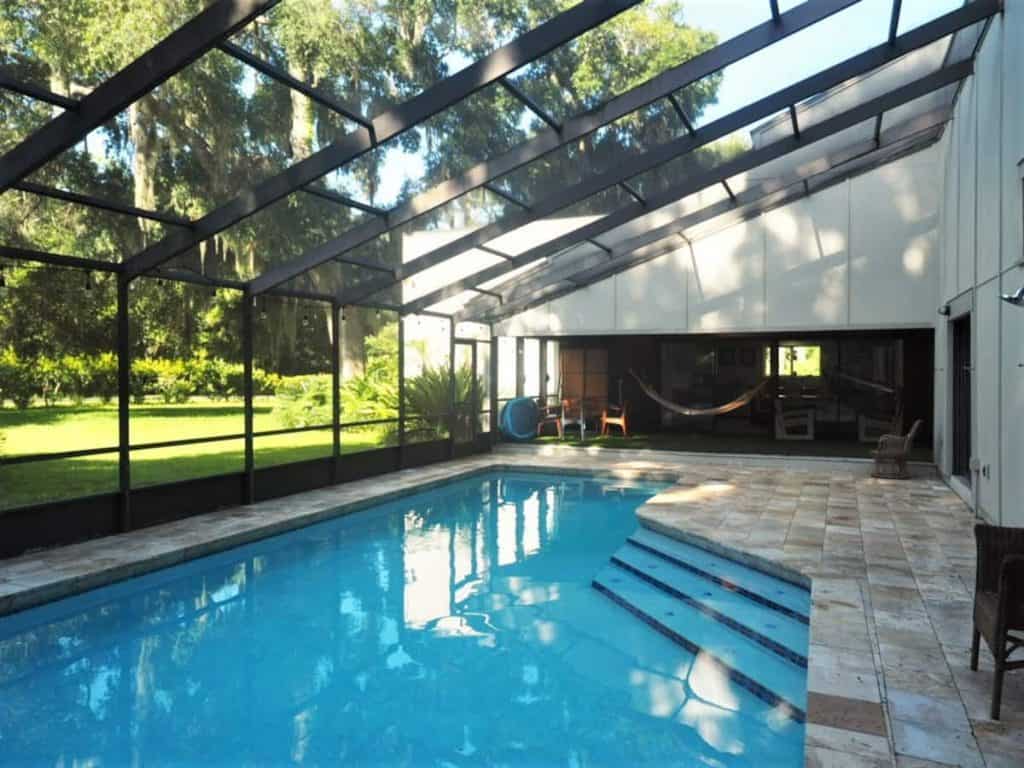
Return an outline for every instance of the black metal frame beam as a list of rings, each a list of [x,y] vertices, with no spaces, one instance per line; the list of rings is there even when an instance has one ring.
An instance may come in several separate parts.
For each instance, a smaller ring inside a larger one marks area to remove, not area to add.
[[[519,203],[525,212],[513,213],[422,255],[398,269],[396,281],[412,276],[472,248],[478,248],[490,241],[572,205],[641,173],[652,170],[677,157],[697,149],[783,109],[863,75],[951,34],[998,11],[999,0],[979,0],[906,33],[893,44],[883,43],[701,127],[695,135],[682,136],[631,158],[616,168],[588,177],[574,185],[564,188],[529,206]],[[344,303],[359,303],[395,285],[381,281],[342,292]]]
[[[51,91],[31,83],[20,80],[0,67],[0,88],[16,93],[34,100],[41,101],[66,110],[74,110],[78,108],[79,103],[78,99],[68,97]]]
[[[311,184],[302,188],[302,191],[317,197],[348,207],[355,209],[374,216],[385,217],[388,215],[388,211],[384,209],[358,201],[346,195]]]
[[[277,4],[281,0],[217,0],[137,59],[111,77],[78,101],[75,108],[66,111],[46,124],[0,158],[0,193],[5,190],[84,138],[93,130],[109,120],[254,19]]]
[[[695,135],[696,130],[692,122],[674,93],[668,93],[667,98],[687,132],[691,136]]]
[[[225,41],[218,46],[221,51],[270,78],[296,91],[347,119],[369,129],[373,126],[371,121],[366,118],[354,107],[296,78],[272,64],[252,54],[238,45]]]
[[[798,137],[800,136],[800,130],[798,118],[795,106],[796,105],[790,104],[788,110],[793,134]]]
[[[891,44],[896,39],[898,31],[901,13],[902,0],[893,0],[888,39]]]
[[[617,185],[621,188],[631,197],[643,206],[647,207],[647,200],[626,181],[622,181]]]
[[[506,77],[504,77],[499,80],[500,85],[510,94],[531,112],[538,117],[551,128],[557,132],[561,131],[562,125],[557,121],[544,109]]]
[[[583,1],[406,101],[382,112],[372,119],[372,128],[361,128],[327,146],[275,176],[242,192],[238,197],[197,220],[193,231],[169,236],[126,261],[128,275],[135,277],[154,268],[368,152],[379,144],[402,134],[528,63],[637,4],[641,0],[583,0]],[[331,248],[329,243],[289,264],[290,269],[278,268],[252,281],[252,290],[255,295],[343,254],[346,249]],[[376,219],[353,231],[373,231],[373,236],[390,228]]]
[[[312,250],[288,264],[269,271],[253,280],[254,292],[263,292],[341,254],[365,243],[502,176],[567,144],[571,143],[692,83],[855,4],[861,0],[814,0],[802,4],[783,14],[779,22],[766,22],[736,36],[712,49],[660,74],[643,84],[609,100],[603,106],[572,118],[564,123],[561,133],[549,129],[498,157],[481,162],[392,210],[388,223],[367,222]],[[355,303],[347,293],[340,298],[345,303]]]
[[[811,144],[936,90],[963,80],[973,72],[973,60],[969,60],[944,68],[825,120],[805,130],[800,138],[790,136],[772,144],[746,152],[706,172],[694,174],[684,181],[650,198],[647,207],[637,204],[630,204],[596,221],[520,254],[515,260],[490,267],[406,304],[402,308],[403,313],[415,312],[458,294],[467,289],[496,278],[512,270],[551,255],[586,238],[597,236],[630,222],[648,212],[673,203],[689,195],[745,172]]]
[[[517,284],[514,295],[505,296],[501,308],[467,305],[456,315],[458,320],[469,322],[495,322],[552,299],[552,290],[561,295],[571,292],[558,287],[564,281],[573,281],[578,289],[676,250],[681,246],[671,241],[677,237],[691,245],[685,231],[712,220],[723,220],[723,227],[732,225],[816,192],[904,155],[930,146],[941,134],[942,127],[951,115],[951,109],[944,108],[911,120],[888,131],[881,148],[871,141],[846,148],[828,168],[802,177],[797,174],[791,179],[767,181],[746,190],[738,196],[738,207],[724,201],[710,205],[634,238],[618,249],[622,258],[614,262],[595,259],[583,259],[561,268],[541,273],[534,281]],[[881,160],[843,172],[844,167],[864,157],[878,155]],[[809,180],[827,176],[827,182],[810,189]],[[883,152],[894,147],[899,154]]]
[[[139,208],[84,194],[71,192],[31,182],[21,181],[11,185],[11,189],[31,194],[125,215],[154,221],[165,224],[187,228],[192,226],[192,222],[186,218],[173,214]]]
[[[871,71],[982,19],[998,10],[999,3],[994,0],[987,3],[978,2],[952,12],[902,36],[894,45],[884,43],[760,100],[701,128],[696,137],[683,136],[630,159],[621,166],[559,191],[532,206],[528,214],[513,214],[436,249],[403,266],[400,274],[407,276],[440,263],[463,252],[578,202],[627,178],[651,170],[680,155],[690,152],[749,124]],[[360,294],[354,290],[345,297],[355,303],[374,294],[363,287]],[[566,239],[558,238],[555,242],[563,243]]]

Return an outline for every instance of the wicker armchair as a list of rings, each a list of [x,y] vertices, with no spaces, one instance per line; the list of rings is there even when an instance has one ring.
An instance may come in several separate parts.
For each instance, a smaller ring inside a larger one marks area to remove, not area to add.
[[[1004,671],[1024,668],[1024,657],[1010,662],[1009,655],[1024,647],[1024,528],[1014,528],[977,524],[975,528],[977,551],[976,585],[973,614],[973,630],[970,663],[971,670],[977,671],[980,639],[984,637],[994,659],[995,669],[990,717],[999,720]]]
[[[883,435],[879,440],[877,449],[871,453],[875,463],[873,476],[880,478],[895,478],[904,479],[909,477],[907,463],[914,440],[923,423],[919,418],[914,423],[907,435]]]

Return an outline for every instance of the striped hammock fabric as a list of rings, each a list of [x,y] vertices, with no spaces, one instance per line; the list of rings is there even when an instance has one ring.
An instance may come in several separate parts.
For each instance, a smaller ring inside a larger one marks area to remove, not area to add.
[[[769,384],[771,380],[765,380],[752,389],[745,392],[735,399],[725,404],[708,408],[691,408],[674,403],[664,398],[642,380],[633,370],[628,371],[634,377],[645,394],[666,409],[684,416],[714,416],[727,414],[745,406],[751,402],[763,388]]]

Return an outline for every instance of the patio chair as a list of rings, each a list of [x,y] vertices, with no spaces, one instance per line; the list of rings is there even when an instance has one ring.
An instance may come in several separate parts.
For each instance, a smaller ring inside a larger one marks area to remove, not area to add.
[[[563,405],[551,406],[544,405],[542,401],[538,398],[539,415],[536,432],[537,436],[541,436],[545,426],[552,424],[555,426],[556,432],[559,439],[564,439],[563,420]]]
[[[628,401],[619,406],[608,404],[603,411],[601,417],[601,435],[604,436],[608,434],[608,428],[612,426],[620,427],[623,437],[629,438],[628,425],[628,421],[630,405]]]
[[[910,477],[907,467],[908,458],[915,437],[922,425],[922,420],[918,419],[914,423],[907,435],[884,435],[879,438],[878,447],[872,454],[875,464],[872,476],[878,478],[905,479]]]
[[[775,399],[775,438],[781,440],[815,440],[815,412],[813,408],[802,408],[785,411],[781,400]]]
[[[569,427],[578,427],[581,441],[585,441],[586,425],[584,407],[584,401],[581,399],[564,399],[562,402],[562,422],[563,435],[565,429]]]
[[[1010,662],[1007,658],[1017,650],[1024,648],[1024,528],[1015,528],[978,524],[974,528],[977,547],[976,584],[973,611],[973,629],[970,662],[970,670],[977,671],[978,665],[980,638],[984,637],[994,659],[995,670],[990,714],[993,720],[999,720],[1003,679],[1006,671],[1024,668],[1024,657]]]

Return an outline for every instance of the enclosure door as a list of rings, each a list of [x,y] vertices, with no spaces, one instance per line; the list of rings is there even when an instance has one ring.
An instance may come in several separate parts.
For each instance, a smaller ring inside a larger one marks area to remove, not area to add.
[[[971,480],[970,465],[971,443],[971,321],[969,314],[952,321],[952,355],[953,359],[952,406],[953,427],[952,434],[952,450],[953,456],[952,473],[970,486]]]
[[[455,442],[464,443],[473,441],[477,432],[477,415],[480,410],[480,396],[477,372],[477,353],[475,341],[456,340],[454,345],[455,399],[452,437]]]

